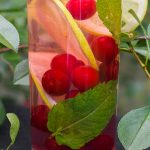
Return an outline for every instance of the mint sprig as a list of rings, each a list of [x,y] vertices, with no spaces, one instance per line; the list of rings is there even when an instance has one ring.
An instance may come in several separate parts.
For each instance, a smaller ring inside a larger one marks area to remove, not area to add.
[[[53,133],[53,136],[55,136],[56,140],[59,145],[66,145],[72,149],[78,149],[80,148],[100,134],[107,125],[115,111],[116,101],[116,86],[117,82],[116,81],[112,81],[106,84],[100,84],[93,89],[91,89],[88,91],[77,96],[76,97],[60,103],[53,107],[53,108],[49,114],[48,119],[48,127],[49,131]]]

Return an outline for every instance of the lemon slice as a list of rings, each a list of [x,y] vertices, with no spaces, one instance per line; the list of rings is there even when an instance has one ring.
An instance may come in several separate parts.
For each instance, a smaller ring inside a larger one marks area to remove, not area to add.
[[[147,10],[148,4],[148,0],[122,0],[122,6],[123,10],[122,21],[123,25],[122,23],[122,32],[130,32],[134,30],[138,27],[139,24],[135,19],[128,11],[131,9],[133,9],[141,22],[143,20]]]

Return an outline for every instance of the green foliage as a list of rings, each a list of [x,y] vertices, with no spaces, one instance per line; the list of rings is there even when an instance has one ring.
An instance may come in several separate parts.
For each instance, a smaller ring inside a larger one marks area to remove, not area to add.
[[[25,7],[26,5],[26,0],[12,0],[14,1],[10,0],[1,0],[0,3],[0,10],[1,12],[6,11],[7,11],[7,12],[11,10],[11,11],[15,11]]]
[[[16,52],[18,51],[19,41],[19,35],[15,27],[2,16],[0,14],[0,43],[1,43],[7,47],[14,50]]]
[[[115,111],[116,103],[116,81],[112,81],[106,84],[99,84],[97,87],[79,95],[74,98],[68,100],[60,103],[55,106],[49,114],[48,119],[48,128],[53,134],[56,138],[57,142],[61,145],[61,144],[66,145],[73,149],[78,149],[85,145],[85,143],[86,143],[98,136],[106,126],[110,120],[112,116]]]
[[[18,117],[13,113],[9,113],[8,112],[7,117],[11,125],[10,128],[10,134],[11,142],[9,146],[8,145],[7,150],[11,149],[10,148],[14,143],[18,134],[20,126],[20,122]]]
[[[19,33],[20,37],[20,43],[23,44],[27,43],[27,35],[28,37],[27,30],[27,21],[26,6],[27,0],[1,0],[0,3],[0,11],[1,15],[8,19],[17,29]]]
[[[17,55],[14,51],[9,51],[0,54],[0,87],[4,87],[3,88],[0,93],[0,97],[5,99],[5,97],[9,98],[9,97],[17,103],[18,102],[23,102],[28,98],[29,90],[27,87],[14,86],[12,81],[13,79],[14,73],[14,69],[19,62],[27,58],[27,49],[20,49],[20,50]],[[28,1],[24,0],[1,0],[0,3],[0,11],[1,15],[5,17],[7,20],[13,24],[19,33],[20,39],[20,43],[22,44],[26,44],[27,42],[27,25],[26,2]],[[0,44],[0,48],[4,48],[4,45]],[[11,33],[8,33],[9,37]],[[7,95],[6,93],[5,91],[7,91]]]
[[[14,53],[13,51],[10,51],[6,52],[2,54],[1,53],[1,57],[3,57],[13,68],[21,61],[21,57],[22,56],[18,55],[18,53]]]
[[[18,52],[19,40],[19,36],[20,33],[21,40],[21,42],[26,42],[27,41],[27,37],[26,22],[26,14],[25,10],[26,4],[26,0],[21,0],[19,3],[18,0],[1,0],[0,5],[0,13],[1,11],[0,20],[0,43],[2,43],[0,47],[4,47],[3,45],[15,51],[10,51],[3,53],[1,53],[0,58],[0,67],[1,65],[0,74],[0,88],[3,87],[3,89],[1,89],[0,95],[1,99],[5,99],[6,96],[7,101],[10,96],[12,100],[13,98],[17,101],[17,96],[20,97],[23,90],[21,86],[18,90],[17,86],[12,88],[13,84],[12,83],[13,70],[17,63],[25,57],[23,53],[23,55],[21,54],[25,51],[23,50],[19,55],[14,52]],[[20,127],[20,123],[18,118],[15,114],[11,113],[7,114],[7,116],[9,120],[11,125],[10,130],[10,134],[11,142],[7,149],[8,150],[14,143]],[[1,101],[0,102],[0,124],[1,126],[6,116],[5,108],[4,107]],[[2,16],[5,16],[8,20],[7,20]],[[5,93],[5,91],[7,91],[7,96]],[[14,93],[16,94],[14,98]],[[20,32],[19,33],[18,35],[18,30]],[[15,27],[17,27],[17,31],[16,29]],[[25,95],[23,92],[23,96]]]
[[[106,26],[114,36],[117,41],[119,42],[120,37],[119,37],[121,30],[121,23],[122,11],[121,4],[122,6],[122,1],[120,0],[97,0],[97,9],[99,16]]]
[[[144,47],[134,47],[134,49],[139,55],[143,56],[143,58],[147,57],[147,50],[146,49],[148,48]],[[150,62],[150,53],[149,51],[148,58]]]
[[[29,75],[28,64],[28,59],[26,59],[22,61],[18,64],[17,65],[14,72],[14,84],[16,85],[20,84],[18,85],[29,85],[29,77],[28,73]]]
[[[149,130],[150,124],[150,107],[144,107],[139,109],[133,110],[124,116],[121,120],[118,126],[118,135],[121,142],[125,148],[127,150],[142,150],[147,148],[150,147],[150,128]]]

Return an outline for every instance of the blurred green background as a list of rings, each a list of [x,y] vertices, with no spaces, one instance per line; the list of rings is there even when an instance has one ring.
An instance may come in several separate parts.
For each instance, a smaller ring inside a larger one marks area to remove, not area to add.
[[[150,104],[150,82],[146,77],[144,73],[137,63],[133,56],[129,55],[131,54],[122,53],[121,54],[120,75],[119,79],[118,102],[118,115],[121,116],[132,109],[136,108]],[[25,58],[27,58],[27,49],[22,49],[19,51],[19,55],[11,51],[5,53],[1,53],[0,56],[0,100],[5,100],[3,101],[9,100],[14,103],[22,104],[26,102],[29,98],[29,88],[25,86],[17,86],[13,85],[13,74],[16,64]],[[7,18],[7,19],[13,23],[18,30],[20,35],[21,40],[21,44],[27,44],[27,29],[26,4],[26,0],[0,0],[0,14]],[[150,13],[150,9],[149,10],[145,18],[144,22],[144,26],[146,26],[150,23],[149,19]],[[0,48],[5,46],[1,45],[0,44]],[[141,32],[139,28],[139,33]],[[149,9],[150,5],[149,3]]]

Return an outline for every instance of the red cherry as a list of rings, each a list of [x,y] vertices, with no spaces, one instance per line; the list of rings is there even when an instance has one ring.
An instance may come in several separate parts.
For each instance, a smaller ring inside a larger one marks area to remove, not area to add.
[[[100,81],[103,82],[107,82],[111,80],[117,80],[118,78],[119,66],[119,62],[115,60],[116,61],[114,61],[110,64],[109,65],[103,64],[105,63],[100,64],[99,70],[100,74]]]
[[[46,141],[46,147],[50,150],[71,150],[69,148],[65,146],[61,146],[57,144],[56,140],[53,138],[48,138]]]
[[[48,107],[45,105],[38,105],[40,106],[32,107],[31,118],[31,125],[43,131],[48,131],[47,127],[48,115],[49,111],[50,111]]]
[[[77,60],[74,68],[80,66],[84,66],[85,65],[83,61],[79,60]]]
[[[97,71],[93,68],[89,66],[78,66],[80,67],[76,67],[72,72],[72,81],[77,88],[81,91],[85,91],[89,89],[94,87],[95,86],[99,83],[99,75],[98,71]]]
[[[107,81],[113,80],[117,80],[118,79],[119,67],[119,62],[117,61],[112,61],[114,62],[110,64],[107,70],[107,75],[108,73],[107,77]]]
[[[96,1],[94,0],[69,0],[69,1],[66,6],[67,8],[75,19],[80,20],[88,19],[89,18],[93,16],[96,12]]]
[[[63,72],[70,74],[73,68],[74,68],[77,61],[77,60],[73,55],[69,54],[61,54],[56,56],[55,56],[52,61],[51,64],[51,68],[53,69],[57,69]]]
[[[91,141],[90,145],[91,144],[93,150],[101,150],[99,149],[104,150],[112,150],[114,145],[114,140],[111,136],[107,135],[101,135],[99,136],[92,141]]]
[[[103,37],[99,37],[93,40],[92,44],[91,45],[92,50],[94,54],[97,59],[98,60],[106,64],[109,64],[114,60],[118,53],[118,49],[117,44],[116,44],[114,39],[110,37],[104,36]]]
[[[45,72],[42,78],[42,85],[46,92],[53,95],[57,96],[65,94],[69,89],[70,87],[70,81],[68,77],[65,73],[58,70],[57,70],[51,69],[53,70],[49,70]]]
[[[73,90],[71,91],[70,91],[66,94],[65,99],[73,98],[80,92],[77,90]]]
[[[101,82],[107,82],[107,74],[108,66],[106,64],[102,63],[101,63],[99,67],[100,79]]]
[[[90,45],[91,45],[95,38],[97,38],[97,36],[90,34],[89,33],[86,37],[87,40]]]

